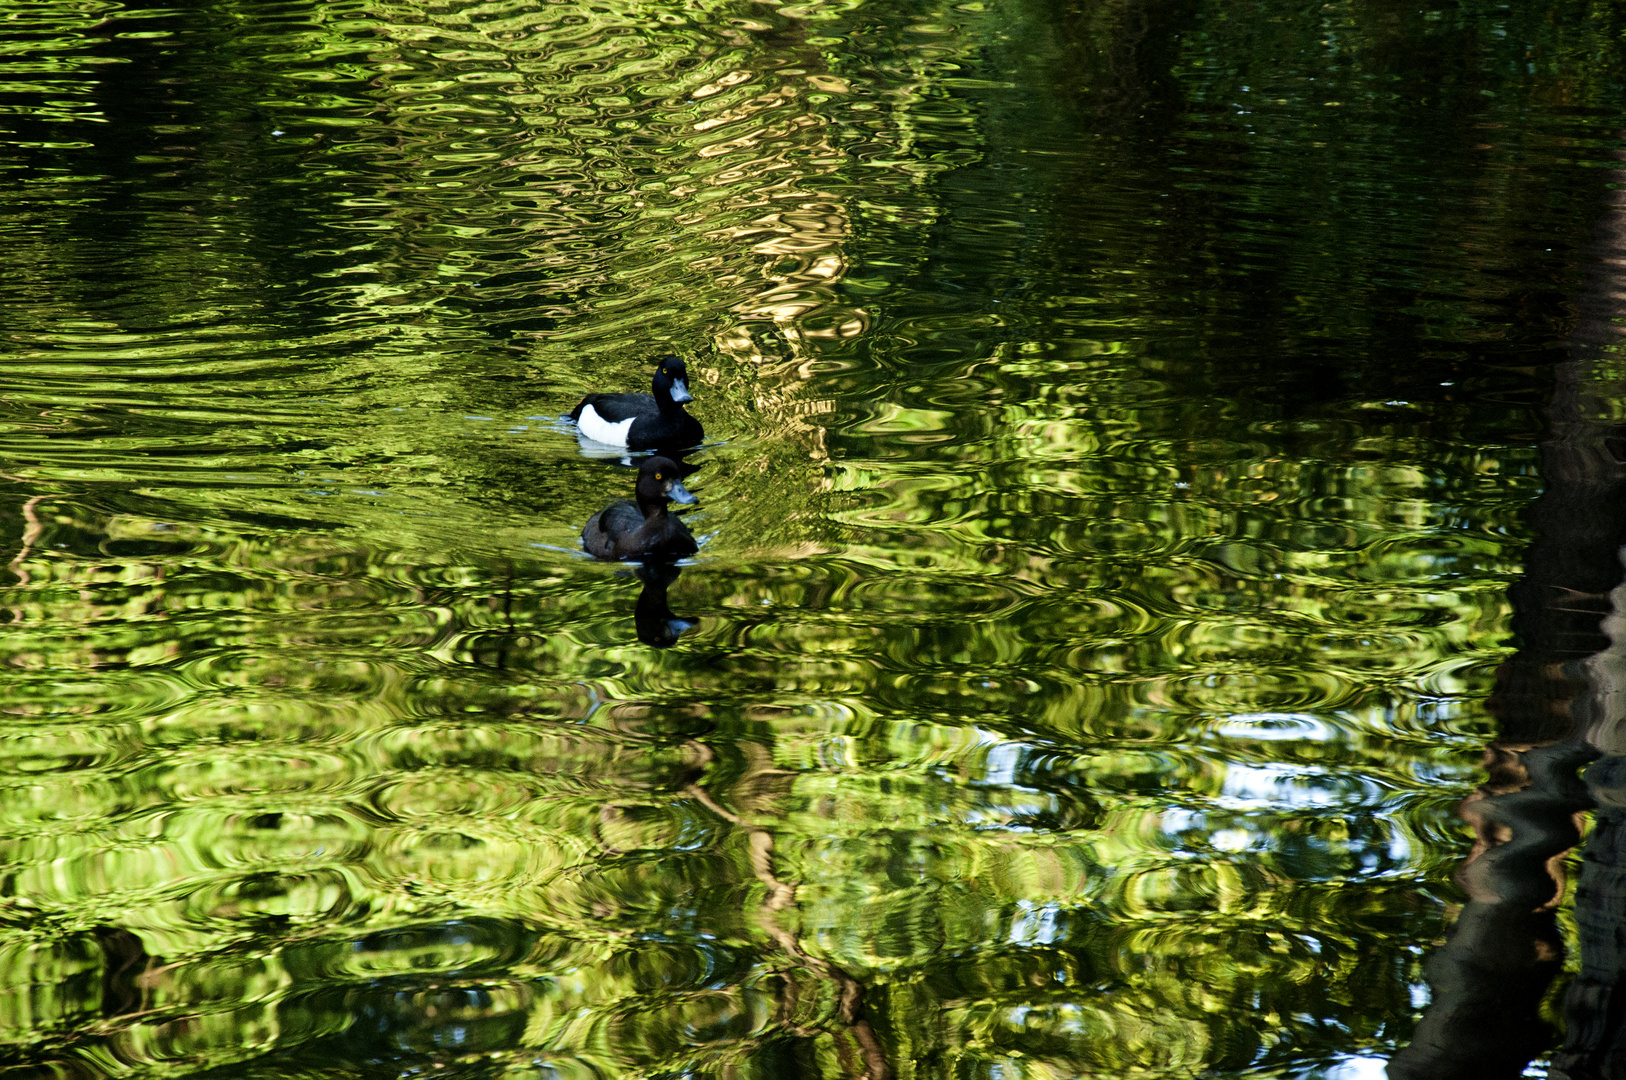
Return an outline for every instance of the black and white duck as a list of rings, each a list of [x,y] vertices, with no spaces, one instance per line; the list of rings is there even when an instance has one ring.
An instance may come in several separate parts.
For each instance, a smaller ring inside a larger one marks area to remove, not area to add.
[[[657,448],[675,449],[697,445],[704,437],[703,426],[682,407],[694,399],[687,386],[687,372],[685,362],[674,354],[659,359],[652,380],[652,393],[593,394],[584,398],[570,414],[583,436],[597,443],[634,450]]]

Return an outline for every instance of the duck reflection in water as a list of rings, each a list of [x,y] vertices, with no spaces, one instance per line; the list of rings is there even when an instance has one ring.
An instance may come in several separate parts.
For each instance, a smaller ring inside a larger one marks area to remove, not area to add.
[[[646,563],[635,572],[643,584],[635,609],[634,617],[637,636],[640,641],[655,648],[667,648],[675,644],[680,635],[698,625],[700,620],[679,616],[672,612],[667,601],[667,587],[678,578],[681,570],[670,562]]]
[[[595,514],[582,529],[583,548],[597,559],[636,561],[642,563],[637,572],[644,585],[634,612],[638,639],[659,649],[671,646],[683,632],[697,625],[697,621],[674,616],[667,603],[667,589],[680,573],[672,561],[696,553],[698,546],[688,527],[668,510],[668,503],[693,504],[699,501],[682,484],[681,477],[694,470],[665,457],[654,455],[640,465],[635,491],[636,502],[621,499]]]

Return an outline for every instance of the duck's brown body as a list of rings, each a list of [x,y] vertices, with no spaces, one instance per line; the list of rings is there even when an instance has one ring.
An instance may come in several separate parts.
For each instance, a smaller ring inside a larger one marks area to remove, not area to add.
[[[632,502],[623,500],[615,503],[594,515],[583,528],[582,539],[585,550],[596,558],[611,560],[635,560],[647,558],[679,558],[696,553],[697,546],[691,533],[682,521],[670,515],[664,505],[658,506],[655,513],[646,515]]]

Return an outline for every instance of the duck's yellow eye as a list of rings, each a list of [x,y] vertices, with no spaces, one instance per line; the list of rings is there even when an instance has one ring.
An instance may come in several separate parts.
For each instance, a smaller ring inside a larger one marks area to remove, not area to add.
[[[658,471],[655,475],[657,480],[663,480],[664,478],[663,474]]]

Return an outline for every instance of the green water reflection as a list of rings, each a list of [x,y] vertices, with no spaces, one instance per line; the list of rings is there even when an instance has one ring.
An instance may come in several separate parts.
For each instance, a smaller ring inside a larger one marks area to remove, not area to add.
[[[1492,668],[1509,654],[1507,585],[1519,575],[1548,377],[1587,284],[1590,230],[1618,166],[1624,16],[1603,3],[1403,8],[1372,2],[801,3],[209,3],[169,8],[42,0],[0,5],[0,515],[10,572],[0,580],[0,1046],[23,1068],[60,1075],[611,1077],[1354,1075],[1405,1042],[1425,997],[1420,961],[1443,938],[1467,837],[1452,808],[1477,781]],[[560,417],[586,389],[638,389],[653,354],[686,353],[711,444],[693,457],[702,552],[668,587],[670,609],[699,623],[663,651],[637,640],[638,578],[574,553],[582,522],[633,477],[617,460],[585,455]]]

